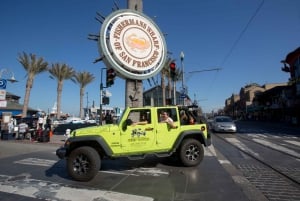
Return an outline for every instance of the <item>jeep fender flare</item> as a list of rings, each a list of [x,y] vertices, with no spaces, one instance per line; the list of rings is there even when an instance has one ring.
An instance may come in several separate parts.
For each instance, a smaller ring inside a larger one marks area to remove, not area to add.
[[[101,148],[104,153],[103,154],[107,156],[111,156],[113,152],[112,151],[108,144],[106,142],[101,136],[97,135],[87,135],[89,136],[72,137],[68,139],[69,143],[69,146],[65,147],[67,148],[67,155],[69,155],[72,150],[79,147],[83,146],[87,146],[94,147],[95,144]]]
[[[174,144],[174,146],[173,148],[177,149],[180,145],[183,140],[183,139],[188,138],[192,138],[196,139],[201,142],[204,146],[209,146],[210,144],[210,138],[208,139],[207,140],[203,133],[204,132],[202,132],[198,130],[189,130],[185,131],[182,131],[179,136],[176,140]]]

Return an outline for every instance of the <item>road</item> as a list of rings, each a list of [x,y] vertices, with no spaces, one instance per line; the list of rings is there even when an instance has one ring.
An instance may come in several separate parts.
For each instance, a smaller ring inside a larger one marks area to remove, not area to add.
[[[59,160],[55,155],[55,151],[62,143],[45,143],[23,142],[11,140],[7,141],[0,141],[0,194],[1,200],[20,200],[24,201],[35,200],[100,200],[149,201],[153,200],[164,201],[229,200],[255,200],[259,201],[266,200],[283,200],[288,197],[292,200],[300,200],[299,183],[299,158],[300,149],[299,130],[291,128],[285,129],[281,126],[276,127],[271,125],[254,122],[239,122],[239,131],[235,134],[227,134],[219,133],[213,134],[213,145],[205,149],[205,156],[203,162],[197,167],[191,168],[181,167],[176,160],[149,157],[144,160],[130,161],[124,158],[115,160],[102,160],[102,167],[95,179],[89,182],[75,182],[67,175],[65,161]],[[292,180],[275,171],[276,168],[292,178]],[[255,159],[266,161],[270,165],[262,164]],[[283,160],[274,160],[280,156]],[[256,158],[251,158],[252,153]],[[279,150],[267,147],[275,147]],[[274,169],[269,169],[274,165]],[[267,161],[264,159],[273,159]]]

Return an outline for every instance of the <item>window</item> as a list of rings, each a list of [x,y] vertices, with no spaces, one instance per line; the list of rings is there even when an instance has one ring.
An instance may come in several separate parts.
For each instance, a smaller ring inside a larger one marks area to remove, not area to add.
[[[151,123],[151,113],[149,109],[144,109],[142,110],[134,110],[130,112],[127,119],[129,119],[134,123],[141,122],[145,122],[146,120],[148,124]]]

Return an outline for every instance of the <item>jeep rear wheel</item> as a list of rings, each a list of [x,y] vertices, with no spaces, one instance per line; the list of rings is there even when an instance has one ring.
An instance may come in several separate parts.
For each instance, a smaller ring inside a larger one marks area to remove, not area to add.
[[[99,170],[101,165],[101,160],[99,155],[96,150],[91,147],[79,147],[71,152],[69,157],[67,161],[67,167],[69,175],[74,179],[78,181],[88,181],[95,177]]]
[[[184,166],[195,166],[199,164],[203,159],[204,155],[204,150],[202,144],[198,141],[194,139],[184,139],[182,143],[179,152],[179,157]]]

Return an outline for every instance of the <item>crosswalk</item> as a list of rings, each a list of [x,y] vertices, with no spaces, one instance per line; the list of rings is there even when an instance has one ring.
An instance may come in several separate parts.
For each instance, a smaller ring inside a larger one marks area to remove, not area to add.
[[[150,197],[134,195],[116,192],[96,189],[79,188],[71,187],[67,185],[46,181],[34,179],[31,179],[29,174],[23,174],[15,176],[0,175],[0,191],[37,199],[53,201],[64,201],[68,200],[77,201],[92,201],[96,200],[115,201],[119,201],[121,200],[126,201],[153,201],[154,199]]]
[[[0,175],[0,191],[3,192],[15,194],[27,197],[53,201],[63,201],[67,200],[78,201],[86,200],[84,201],[95,200],[117,201],[121,200],[128,201],[153,201],[154,199],[150,197],[146,196],[141,196],[122,193],[110,191],[95,189],[87,188],[76,188],[63,184],[35,179],[33,179],[29,173],[24,173],[14,176],[4,175]],[[140,167],[126,170],[111,170],[109,171],[101,170],[101,174],[109,174],[133,176],[140,177],[138,176],[169,177],[169,171],[162,168],[152,167],[150,168]],[[31,157],[13,161],[14,164],[30,166],[51,167],[57,163],[57,160],[53,160],[38,158]],[[214,150],[210,148],[211,149],[206,149],[206,157],[215,156]]]

